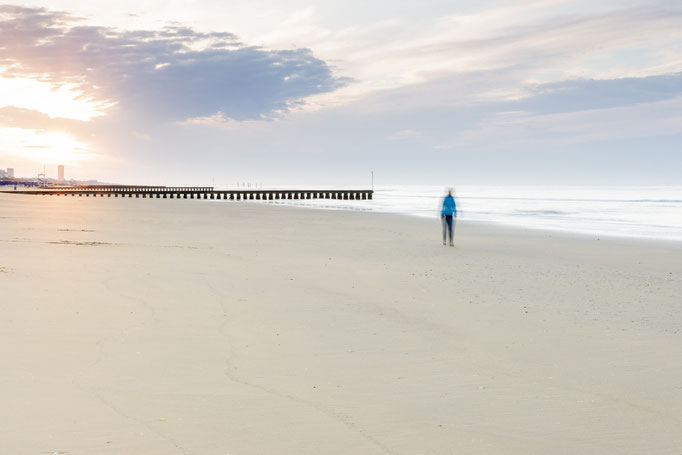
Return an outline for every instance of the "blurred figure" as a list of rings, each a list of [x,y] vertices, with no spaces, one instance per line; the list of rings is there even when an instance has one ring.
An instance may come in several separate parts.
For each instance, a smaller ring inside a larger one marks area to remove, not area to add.
[[[447,195],[443,200],[441,212],[443,239],[443,245],[446,245],[446,230],[449,237],[449,245],[454,246],[453,240],[455,224],[455,219],[457,215],[457,210],[455,200],[452,193],[453,189],[449,189]]]

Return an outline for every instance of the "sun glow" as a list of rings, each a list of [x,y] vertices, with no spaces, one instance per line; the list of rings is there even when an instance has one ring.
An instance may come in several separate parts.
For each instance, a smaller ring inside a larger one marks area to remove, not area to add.
[[[0,77],[0,107],[10,106],[39,111],[53,118],[63,118],[87,121],[104,114],[106,110],[112,103],[100,102],[86,96],[72,84],[64,84],[56,87],[51,84],[31,79]]]
[[[50,131],[44,132],[18,128],[0,128],[0,148],[22,160],[39,164],[72,163],[83,161],[93,158],[94,154],[85,143],[79,141],[68,134],[60,131]]]

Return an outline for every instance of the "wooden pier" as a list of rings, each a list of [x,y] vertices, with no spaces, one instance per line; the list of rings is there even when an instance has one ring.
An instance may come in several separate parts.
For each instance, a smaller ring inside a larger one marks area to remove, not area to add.
[[[290,189],[216,190],[212,187],[176,187],[154,186],[93,185],[91,186],[67,186],[41,187],[34,189],[8,190],[7,193],[36,195],[94,197],[107,197],[193,199],[251,200],[295,200],[318,199],[353,200],[371,200],[373,196],[373,190],[314,190]]]

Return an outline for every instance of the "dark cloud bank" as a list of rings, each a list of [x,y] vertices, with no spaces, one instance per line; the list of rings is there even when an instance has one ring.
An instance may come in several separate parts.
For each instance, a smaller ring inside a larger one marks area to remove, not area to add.
[[[116,102],[120,111],[128,115],[153,116],[161,121],[175,121],[195,117],[210,116],[222,111],[225,117],[239,120],[273,117],[300,103],[303,97],[333,90],[346,82],[342,79],[335,78],[327,64],[314,56],[309,49],[272,50],[246,45],[229,32],[203,33],[183,26],[170,26],[158,31],[127,31],[111,28],[84,25],[82,20],[64,12],[0,4],[0,64],[5,76],[30,77],[57,84],[76,83],[86,96],[103,101]]]

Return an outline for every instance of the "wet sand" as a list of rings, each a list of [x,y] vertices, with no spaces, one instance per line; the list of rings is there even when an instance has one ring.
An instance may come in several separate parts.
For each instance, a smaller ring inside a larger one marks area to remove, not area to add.
[[[459,221],[454,249],[441,245],[439,221],[384,214],[312,210],[275,205],[213,201],[27,196],[0,194],[0,454],[275,454],[679,454],[682,441],[682,244],[603,238],[489,226]]]

